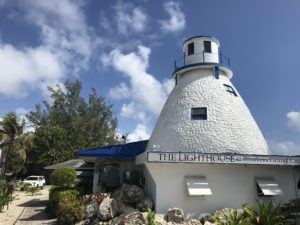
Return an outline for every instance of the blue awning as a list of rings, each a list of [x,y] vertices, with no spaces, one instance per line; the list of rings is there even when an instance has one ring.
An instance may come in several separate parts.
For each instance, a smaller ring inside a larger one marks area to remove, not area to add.
[[[138,155],[144,152],[146,148],[148,141],[149,140],[143,140],[145,141],[141,141],[123,144],[117,145],[98,147],[93,149],[81,150],[77,151],[76,154],[79,157],[89,157],[106,158],[110,158],[129,159],[133,159]]]

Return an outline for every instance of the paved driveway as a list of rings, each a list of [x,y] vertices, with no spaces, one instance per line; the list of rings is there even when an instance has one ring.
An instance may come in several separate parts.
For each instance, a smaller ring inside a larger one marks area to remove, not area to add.
[[[24,209],[14,224],[17,225],[37,225],[46,224],[50,225],[51,224],[55,224],[55,220],[49,220],[46,213],[45,214],[45,209],[47,205],[47,199],[34,199],[22,204],[22,207],[24,207]]]

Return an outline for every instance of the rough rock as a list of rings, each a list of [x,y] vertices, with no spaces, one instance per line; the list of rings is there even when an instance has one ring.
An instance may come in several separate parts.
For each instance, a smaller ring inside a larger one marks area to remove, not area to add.
[[[146,222],[143,216],[140,212],[136,212],[126,215],[122,215],[113,219],[114,220],[109,221],[109,225],[144,225]]]
[[[201,224],[205,224],[206,221],[211,222],[209,223],[214,223],[214,219],[212,218],[211,214],[203,214],[200,216],[200,220]]]
[[[98,206],[97,202],[93,201],[92,201],[88,203],[85,208],[84,214],[84,218],[89,219],[87,218],[92,218],[96,213],[99,206]]]
[[[215,225],[215,223],[212,223],[208,221],[205,221],[204,225]]]
[[[183,223],[184,221],[184,214],[182,209],[180,208],[172,208],[168,210],[167,215],[167,220],[168,222]]]
[[[101,221],[108,221],[112,219],[116,216],[118,212],[118,208],[116,200],[115,200],[112,198],[105,198],[100,205],[97,212],[98,216]]]
[[[142,212],[144,212],[148,211],[148,208],[153,209],[153,205],[154,205],[153,201],[149,198],[146,197],[146,198],[141,199],[138,203],[137,201],[136,208]]]
[[[227,215],[231,214],[232,211],[237,211],[238,214],[242,214],[244,213],[243,209],[239,209],[227,208],[223,208],[225,209],[218,210],[213,214],[221,220],[225,220],[225,216],[223,215]]]
[[[85,223],[85,221],[82,221],[75,223],[75,225],[84,225]]]
[[[139,210],[134,208],[131,206],[122,202],[123,201],[117,201],[118,209],[118,214],[121,214],[125,215],[136,212],[139,212]]]
[[[143,190],[139,187],[135,185],[131,185],[124,183],[123,183],[120,188],[115,191],[112,196],[113,198],[118,199],[124,202],[124,203],[135,204],[144,198],[144,194]]]
[[[189,221],[188,219],[187,225],[202,225],[202,224],[199,220],[195,219],[190,219]]]
[[[167,218],[166,217],[168,216],[165,215],[156,213],[155,215],[155,219],[158,224],[165,225],[167,224]],[[146,215],[147,217],[147,212]]]

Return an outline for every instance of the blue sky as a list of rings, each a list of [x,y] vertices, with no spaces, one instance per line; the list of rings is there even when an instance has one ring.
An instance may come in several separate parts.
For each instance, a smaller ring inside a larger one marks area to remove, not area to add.
[[[119,133],[129,133],[129,139],[133,141],[149,137],[161,108],[172,87],[171,75],[174,60],[182,56],[181,44],[186,38],[196,35],[212,35],[220,39],[222,52],[230,57],[234,76],[232,81],[246,102],[269,144],[273,154],[300,154],[300,75],[298,69],[300,49],[300,12],[300,1],[294,0],[281,1],[277,0],[226,1],[212,0],[168,1],[133,0],[131,1],[109,0],[53,0],[49,1],[31,0],[0,0],[0,117],[12,110],[21,116],[33,109],[35,105],[48,97],[46,87],[61,83],[67,78],[74,79],[79,78],[83,83],[85,97],[92,86],[114,106],[113,110],[119,121]]]

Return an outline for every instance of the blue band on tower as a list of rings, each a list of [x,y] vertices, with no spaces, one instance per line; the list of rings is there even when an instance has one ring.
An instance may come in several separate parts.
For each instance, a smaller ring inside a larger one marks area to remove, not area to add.
[[[219,67],[217,65],[215,68],[215,75],[216,79],[219,79]]]

